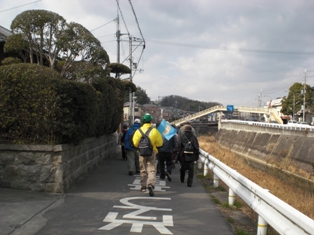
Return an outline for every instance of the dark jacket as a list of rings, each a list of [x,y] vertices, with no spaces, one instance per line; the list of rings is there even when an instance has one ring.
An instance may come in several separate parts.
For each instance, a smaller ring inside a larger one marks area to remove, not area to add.
[[[157,151],[161,152],[172,153],[176,145],[176,140],[175,136],[174,136],[168,140],[164,137],[162,135],[163,141],[163,145],[157,149],[159,150]]]
[[[140,129],[140,124],[138,123],[134,123],[132,127],[128,129],[127,133],[126,134],[124,144],[125,142],[125,148],[128,150],[134,150],[138,149],[136,148],[131,147],[130,140],[131,142],[131,135],[134,129],[134,133],[139,127]]]
[[[199,151],[199,144],[197,139],[192,132],[184,132],[178,139],[178,141],[175,148],[175,152],[179,152],[179,157],[182,159],[184,159],[184,147],[190,139],[192,146],[193,144],[194,150],[195,161],[196,160],[198,159]]]
[[[128,130],[129,129],[123,129],[120,134],[121,135],[120,142],[121,146],[124,146],[125,144],[124,145],[125,139],[126,134]]]

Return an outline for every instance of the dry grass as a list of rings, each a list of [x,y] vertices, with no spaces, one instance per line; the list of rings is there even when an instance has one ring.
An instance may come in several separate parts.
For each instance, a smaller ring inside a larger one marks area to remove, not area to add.
[[[286,183],[282,180],[265,172],[252,167],[245,163],[245,161],[231,152],[220,147],[218,143],[215,140],[214,136],[202,136],[198,138],[199,142],[202,149],[223,162],[230,167],[236,170],[241,174],[255,183],[264,188],[267,189],[274,195],[287,203],[312,219],[314,219],[314,195],[308,192]],[[285,168],[290,171],[294,173],[300,173],[304,177],[309,178],[307,179],[314,177],[310,173],[300,170],[296,170],[296,167],[288,164],[288,162],[285,162]],[[256,221],[256,216],[254,212],[248,206],[244,206],[242,209],[250,218]],[[244,202],[242,205],[246,205]]]

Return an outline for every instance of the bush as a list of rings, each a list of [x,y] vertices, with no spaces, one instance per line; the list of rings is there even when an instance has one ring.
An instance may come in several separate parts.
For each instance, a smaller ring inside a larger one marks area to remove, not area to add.
[[[108,77],[109,78],[99,78],[95,80],[92,84],[99,93],[98,98],[99,112],[97,115],[98,125],[98,131],[97,135],[101,135],[103,130],[105,134],[106,133],[111,133],[115,132],[118,128],[121,122],[123,114],[123,108],[124,86],[121,80],[116,79]]]
[[[10,140],[16,143],[27,143],[31,142],[42,143],[47,143],[54,142],[53,127],[56,117],[56,107],[55,103],[57,95],[53,87],[60,79],[59,74],[46,67],[30,64],[12,64],[14,65],[0,66],[0,80],[1,84],[0,89],[0,124],[2,139],[5,137]]]
[[[14,57],[8,57],[4,59],[1,61],[2,66],[3,65],[8,65],[22,63],[21,59]]]
[[[64,81],[56,85],[56,92],[58,95],[57,102],[56,104],[62,114],[61,116],[59,115],[56,121],[54,132],[58,143],[67,143],[72,142],[76,143],[81,140],[85,138],[94,136],[97,124],[95,117],[98,111],[96,90],[89,84],[68,81]]]
[[[62,79],[59,73],[47,67],[31,64],[13,64],[15,65],[0,66],[0,142],[7,142],[23,144],[49,144],[76,143],[85,138],[106,134],[110,134],[116,131],[121,121],[123,109],[123,98],[124,88],[121,80],[110,78],[99,78],[92,84],[74,82]]]

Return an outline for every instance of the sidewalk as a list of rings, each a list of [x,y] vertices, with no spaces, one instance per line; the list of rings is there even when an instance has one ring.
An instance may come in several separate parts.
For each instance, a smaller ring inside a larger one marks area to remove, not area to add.
[[[0,235],[7,235],[12,234],[16,230],[17,232],[19,228],[24,227],[32,227],[32,231],[34,231],[38,228],[42,227],[46,222],[42,216],[48,208],[51,209],[54,205],[58,204],[60,200],[63,201],[63,196],[52,194],[22,190],[12,189],[0,188]]]
[[[8,189],[0,189],[0,235],[8,235],[59,234],[68,235],[91,234],[95,235],[110,234],[137,234],[131,231],[134,226],[143,234],[192,234],[196,235],[211,234],[230,235],[234,234],[230,225],[210,198],[199,181],[195,178],[191,188],[180,182],[179,177],[179,165],[174,169],[171,182],[157,179],[155,187],[155,196],[151,197],[146,193],[140,192],[139,175],[128,176],[127,161],[123,161],[121,156],[116,156],[105,161],[85,176],[63,195]],[[124,208],[126,200],[130,200],[136,206],[129,209]],[[136,208],[143,211],[135,216]],[[116,220],[110,215],[116,214]],[[160,230],[156,229],[161,226],[165,228]],[[122,220],[125,224],[119,224]],[[142,227],[137,225],[144,223]],[[148,222],[145,218],[150,218]]]

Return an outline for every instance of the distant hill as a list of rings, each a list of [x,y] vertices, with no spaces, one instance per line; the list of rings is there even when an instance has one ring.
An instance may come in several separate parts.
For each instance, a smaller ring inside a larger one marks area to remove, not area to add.
[[[160,105],[166,107],[174,107],[174,108],[188,111],[192,112],[196,112],[218,105],[223,105],[217,102],[205,102],[201,101],[193,100],[183,97],[175,95],[171,95],[169,96],[164,96],[160,102]]]

